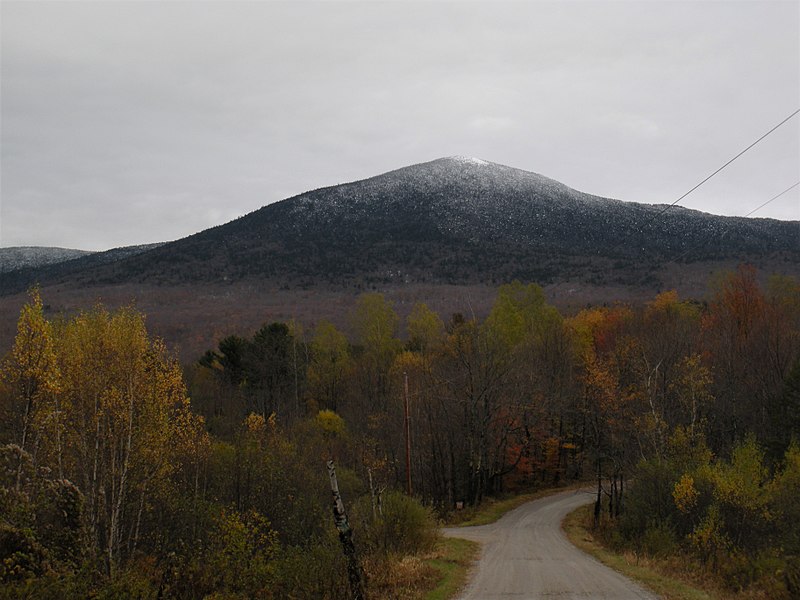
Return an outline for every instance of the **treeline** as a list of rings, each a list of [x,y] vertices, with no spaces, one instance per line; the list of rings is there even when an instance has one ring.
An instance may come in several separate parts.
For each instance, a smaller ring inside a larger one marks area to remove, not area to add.
[[[349,598],[346,564],[333,526],[330,485],[324,461],[332,456],[337,459],[339,485],[348,507],[371,597],[386,596],[384,590],[415,586],[432,574],[421,567],[397,571],[395,557],[430,550],[437,537],[432,511],[396,491],[381,487],[374,503],[357,471],[357,440],[341,417],[329,410],[308,412],[288,418],[258,390],[254,407],[223,436],[209,434],[205,419],[191,407],[181,369],[159,340],[148,337],[143,316],[130,308],[112,312],[99,307],[70,319],[46,319],[36,290],[20,315],[15,343],[0,370],[0,598]]]
[[[754,268],[744,267],[711,280],[709,298],[702,302],[681,300],[675,292],[664,292],[641,306],[620,305],[590,308],[566,318],[547,303],[539,286],[516,283],[501,287],[489,316],[483,322],[456,313],[445,320],[420,303],[406,319],[404,340],[398,338],[399,320],[386,299],[376,294],[361,296],[354,310],[350,337],[325,322],[309,333],[295,326],[269,324],[250,339],[228,338],[206,355],[190,377],[193,393],[213,431],[226,432],[247,412],[261,410],[291,419],[303,411],[330,410],[342,416],[357,440],[357,473],[374,487],[406,487],[404,399],[408,385],[411,440],[411,478],[414,496],[444,514],[460,502],[469,505],[510,488],[593,477],[597,482],[596,520],[616,543],[639,552],[682,555],[734,590],[757,584],[773,597],[800,593],[796,518],[800,515],[800,479],[796,441],[800,435],[800,287],[795,279],[774,276],[761,286]]]
[[[595,523],[601,536],[613,547],[680,563],[682,571],[692,571],[715,580],[715,585],[730,593],[751,590],[753,594],[776,599],[800,597],[800,445],[800,288],[794,280],[773,277],[766,290],[759,287],[753,269],[742,268],[716,282],[713,298],[702,310],[678,305],[664,312],[663,295],[644,312],[644,323],[655,326],[636,344],[619,335],[604,354],[616,381],[614,397],[622,400],[619,416],[607,433],[624,443],[611,443],[598,459],[608,456],[615,467],[605,466],[595,509]],[[617,465],[630,464],[629,455],[639,456],[631,475],[636,482],[624,497],[618,496]],[[628,380],[631,350],[643,360],[639,376]],[[639,416],[630,421],[624,410],[637,406]],[[625,434],[626,426],[639,429],[638,435]],[[635,447],[626,448],[635,439]]]
[[[711,297],[702,303],[680,299],[675,292],[664,292],[640,307],[621,305],[590,308],[566,318],[546,302],[539,286],[516,283],[501,286],[490,314],[483,322],[454,313],[446,322],[422,303],[415,306],[406,320],[404,341],[399,338],[400,321],[389,303],[380,294],[361,295],[354,309],[349,337],[325,321],[308,333],[295,324],[267,324],[250,339],[230,336],[187,373],[194,404],[207,419],[210,431],[226,436],[247,413],[255,412],[287,422],[326,408],[342,416],[360,441],[365,465],[371,457],[387,463],[389,481],[405,482],[403,425],[404,375],[408,381],[412,442],[412,477],[416,496],[444,511],[458,501],[471,504],[516,482],[555,482],[593,474],[599,457],[601,469],[625,475],[643,457],[664,456],[671,435],[678,427],[705,438],[716,456],[729,456],[736,444],[753,434],[772,464],[779,462],[800,427],[798,404],[787,391],[797,376],[800,347],[800,292],[796,280],[775,276],[762,288],[753,269],[742,267],[711,282]]]
[[[231,597],[339,598],[347,593],[346,570],[333,526],[324,460],[334,456],[371,595],[430,576],[422,570],[401,581],[394,557],[432,547],[434,517],[509,489],[594,477],[598,483],[597,517],[617,543],[655,552],[667,549],[708,557],[706,569],[725,574],[732,586],[768,581],[774,594],[789,594],[796,577],[796,528],[785,524],[798,515],[797,438],[800,426],[800,287],[795,280],[777,277],[762,288],[753,269],[744,267],[715,279],[708,302],[685,301],[668,291],[642,306],[595,307],[566,318],[548,304],[539,286],[514,283],[500,287],[494,306],[485,321],[455,313],[444,318],[419,303],[402,325],[390,303],[378,293],[359,297],[347,333],[324,321],[308,332],[296,323],[269,323],[249,337],[228,336],[182,373],[159,341],[148,338],[142,316],[129,309],[111,313],[99,308],[71,319],[46,320],[36,292],[20,316],[18,339],[2,366],[2,518],[0,540],[6,590],[34,590],[36,596],[127,595],[192,598],[218,593]],[[410,473],[406,470],[405,403],[410,434]],[[415,501],[402,494],[410,480]],[[735,578],[723,569],[737,564]]]

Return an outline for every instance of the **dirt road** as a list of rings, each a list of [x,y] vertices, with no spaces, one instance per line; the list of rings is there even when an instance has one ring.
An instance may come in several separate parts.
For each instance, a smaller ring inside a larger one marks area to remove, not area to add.
[[[593,501],[593,496],[586,492],[569,491],[528,503],[510,512],[494,524],[482,526],[444,529],[444,535],[477,541],[482,544],[482,552],[471,576],[470,583],[460,598],[464,600],[527,599],[575,599],[618,600],[639,599],[656,600],[657,597],[577,549],[567,540],[560,527],[562,519],[575,508]]]

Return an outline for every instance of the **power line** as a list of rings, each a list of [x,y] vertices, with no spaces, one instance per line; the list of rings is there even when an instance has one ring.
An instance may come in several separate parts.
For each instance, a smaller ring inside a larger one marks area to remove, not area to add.
[[[800,185],[800,181],[799,181],[788,188],[762,204],[745,215],[744,214],[744,218],[748,217],[753,214],[759,210],[785,194],[799,185]]]
[[[747,218],[756,212],[800,185],[800,180],[778,194],[774,196],[749,212],[741,218]],[[691,253],[703,246],[707,245],[710,240],[706,239],[699,242],[683,252],[679,255],[671,260],[671,262],[677,262],[681,260]],[[721,234],[717,241],[721,241],[729,232],[729,228],[726,228]]]
[[[784,119],[728,161],[673,202],[655,216],[659,216],[668,210],[712,178],[752,148],[759,143],[800,112],[800,109],[798,109]]]
[[[652,214],[641,226],[642,229],[661,216],[668,210],[673,207],[735,161],[767,137],[799,113],[800,109],[797,109],[772,128],[757,139],[697,184],[674,201],[656,213]],[[624,237],[608,251],[610,253],[622,246],[624,239],[628,238],[631,234],[622,236]]]

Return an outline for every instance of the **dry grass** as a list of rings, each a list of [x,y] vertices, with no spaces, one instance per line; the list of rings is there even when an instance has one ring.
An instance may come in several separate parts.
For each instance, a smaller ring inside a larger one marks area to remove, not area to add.
[[[629,551],[615,552],[605,546],[592,533],[588,525],[592,520],[591,506],[584,506],[574,511],[567,516],[562,524],[562,528],[572,543],[608,566],[628,577],[641,583],[665,600],[777,600],[785,597],[780,592],[753,588],[740,592],[731,591],[700,565],[683,555],[675,555],[663,558],[655,558],[642,555]]]
[[[391,556],[384,560],[376,561],[366,561],[363,566],[368,584],[367,595],[377,600],[418,600],[423,597],[427,590],[433,589],[440,577],[437,569],[418,556],[395,557]]]
[[[451,538],[444,538],[437,546],[433,553],[425,558],[425,562],[438,572],[438,579],[435,587],[431,588],[421,597],[425,600],[448,600],[452,598],[465,586],[470,568],[478,556],[480,548],[478,543],[461,539]]]
[[[567,516],[562,524],[563,529],[572,543],[611,568],[641,583],[666,600],[710,600],[715,598],[703,590],[698,589],[686,582],[675,578],[657,570],[651,560],[630,553],[620,554],[612,552],[601,544],[592,534],[586,525],[591,520],[591,506],[584,506],[574,511]]]
[[[454,597],[465,585],[468,573],[481,547],[476,543],[465,540],[444,538],[439,541],[433,551],[425,555],[400,557],[390,556],[380,560],[366,561],[363,566],[368,583],[367,596],[374,600],[448,600]]]

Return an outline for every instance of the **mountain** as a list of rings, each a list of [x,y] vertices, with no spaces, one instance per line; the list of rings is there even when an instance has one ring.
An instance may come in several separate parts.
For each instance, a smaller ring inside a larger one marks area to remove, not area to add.
[[[485,317],[492,305],[498,284],[517,279],[542,284],[549,301],[566,312],[604,302],[649,300],[663,289],[676,289],[682,297],[703,299],[711,274],[748,261],[765,277],[773,272],[800,277],[800,222],[721,217],[676,207],[654,206],[603,198],[579,192],[544,176],[471,158],[452,157],[407,167],[365,180],[319,189],[267,206],[229,223],[162,245],[122,248],[36,268],[24,268],[0,274],[0,356],[12,345],[26,288],[39,282],[48,314],[74,314],[101,302],[109,308],[134,305],[147,315],[148,329],[165,340],[188,363],[232,333],[249,336],[265,322],[294,320],[310,328],[324,318],[347,332],[356,298],[363,290],[378,290],[387,296],[403,319],[416,302],[424,302],[444,318],[456,312]]]
[[[0,295],[14,293],[36,283],[46,284],[67,279],[75,275],[80,280],[80,274],[91,271],[93,268],[118,262],[141,253],[163,246],[164,242],[151,244],[128,246],[97,252],[49,247],[18,247],[0,248]]]
[[[38,277],[44,281],[102,285],[130,282],[164,285],[246,281],[269,281],[286,287],[322,284],[342,286],[402,283],[464,284],[530,280],[545,284],[565,280],[657,286],[657,270],[667,263],[705,263],[766,260],[793,270],[800,261],[800,222],[722,217],[682,208],[624,202],[579,192],[542,175],[473,158],[449,157],[396,170],[365,180],[319,189],[267,206],[231,222],[152,249],[99,264],[86,257],[51,267],[27,272],[13,281],[0,279],[3,287],[15,292]]]
[[[12,247],[0,248],[0,273],[5,273],[17,270],[35,268],[63,262],[93,253],[89,251],[56,247],[23,246],[21,247]]]

